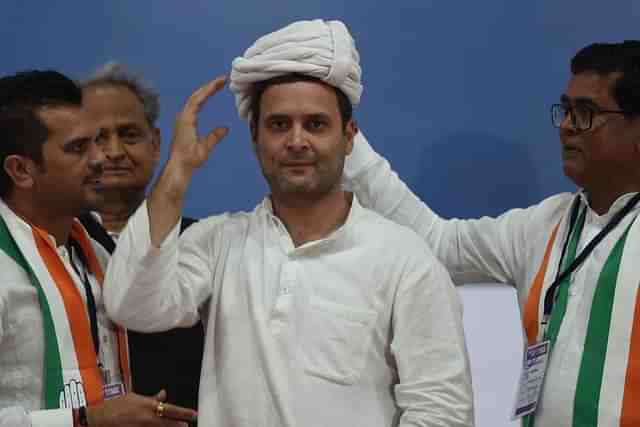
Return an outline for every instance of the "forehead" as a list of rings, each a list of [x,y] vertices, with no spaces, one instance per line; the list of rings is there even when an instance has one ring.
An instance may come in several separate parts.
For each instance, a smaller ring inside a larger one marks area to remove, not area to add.
[[[129,89],[123,86],[109,85],[95,85],[83,89],[83,104],[93,120],[103,121],[130,122],[146,122],[142,103],[136,95]]]
[[[65,106],[63,107],[46,107],[38,110],[37,114],[49,129],[50,139],[55,139],[68,140],[80,138],[91,138],[97,133],[97,129],[89,118],[87,112],[79,107]]]
[[[618,108],[617,103],[613,97],[612,92],[613,85],[620,76],[620,73],[612,73],[604,75],[589,72],[573,75],[568,84],[564,95],[571,100],[580,99],[588,99],[594,102],[598,105],[604,108]]]
[[[263,93],[260,103],[261,115],[264,117],[275,114],[298,115],[323,114],[331,116],[339,116],[338,98],[333,87],[319,82],[305,81],[299,81],[297,82],[277,84],[268,87]]]

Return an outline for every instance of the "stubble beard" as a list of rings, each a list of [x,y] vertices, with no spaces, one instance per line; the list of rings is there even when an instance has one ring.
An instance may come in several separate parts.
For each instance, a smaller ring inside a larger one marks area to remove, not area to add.
[[[294,201],[306,201],[310,202],[320,200],[335,190],[340,184],[340,178],[341,174],[328,172],[322,173],[315,170],[312,176],[308,176],[301,180],[292,180],[282,171],[277,171],[267,176],[263,168],[263,173],[269,185],[272,195],[279,198],[285,198]]]

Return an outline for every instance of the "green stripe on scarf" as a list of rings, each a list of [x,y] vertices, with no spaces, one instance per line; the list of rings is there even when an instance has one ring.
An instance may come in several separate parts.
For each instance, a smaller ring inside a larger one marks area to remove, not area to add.
[[[593,300],[578,378],[574,403],[573,426],[597,426],[599,402],[608,342],[612,311],[614,300],[618,274],[624,247],[633,220],[611,252],[600,274]]]
[[[546,338],[550,340],[551,350],[556,341],[566,310],[568,299],[568,292],[572,275],[570,274],[562,281],[558,288],[557,299],[552,311],[548,329],[545,335]],[[577,245],[584,225],[586,214],[586,208],[580,216],[577,221],[575,230],[572,234],[571,239],[567,248],[567,254],[562,266],[562,271],[564,271],[569,267],[576,257]]]
[[[63,390],[63,383],[60,354],[57,342],[56,333],[50,309],[44,292],[35,274],[18,247],[1,215],[0,218],[0,249],[3,251],[19,265],[23,268],[29,277],[31,283],[36,289],[43,320],[44,334],[44,367],[43,371],[44,377],[44,397],[45,409],[54,409],[59,408],[59,399],[60,391]]]
[[[572,275],[568,275],[559,285],[557,291],[557,297],[551,313],[551,317],[548,328],[544,335],[544,339],[550,341],[550,357],[552,357],[552,350],[557,338],[562,321],[566,312],[568,297],[568,291]],[[559,271],[565,271],[575,259],[576,255],[579,238],[582,232],[586,216],[586,210],[585,208],[577,220],[575,229],[570,237],[569,235],[570,240],[567,249],[566,256],[562,263],[562,267]],[[535,424],[535,412],[523,417],[522,427],[533,427]]]

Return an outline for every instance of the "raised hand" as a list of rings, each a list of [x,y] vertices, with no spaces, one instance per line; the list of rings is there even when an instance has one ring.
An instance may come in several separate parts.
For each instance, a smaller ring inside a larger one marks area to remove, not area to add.
[[[208,99],[223,88],[226,80],[225,76],[220,76],[195,91],[187,101],[184,108],[177,116],[170,153],[170,163],[175,163],[177,167],[182,168],[188,174],[205,162],[213,148],[225,137],[228,132],[227,128],[217,127],[204,137],[199,137],[197,133],[197,121],[199,112]]]
[[[211,151],[228,132],[227,128],[217,127],[204,137],[198,137],[197,122],[198,114],[206,101],[225,86],[225,77],[221,76],[201,87],[190,96],[183,109],[177,116],[169,158],[159,179],[149,198],[147,204],[150,222],[150,235],[152,244],[158,247],[178,221],[181,215],[184,198],[194,170],[200,167],[207,159]]]

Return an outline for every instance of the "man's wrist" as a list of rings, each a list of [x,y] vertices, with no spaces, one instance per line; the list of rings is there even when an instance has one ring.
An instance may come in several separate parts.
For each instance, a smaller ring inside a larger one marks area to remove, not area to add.
[[[181,201],[186,193],[192,179],[194,170],[184,166],[178,161],[171,159],[169,159],[161,175],[157,186],[162,188],[164,195],[169,198]]]

